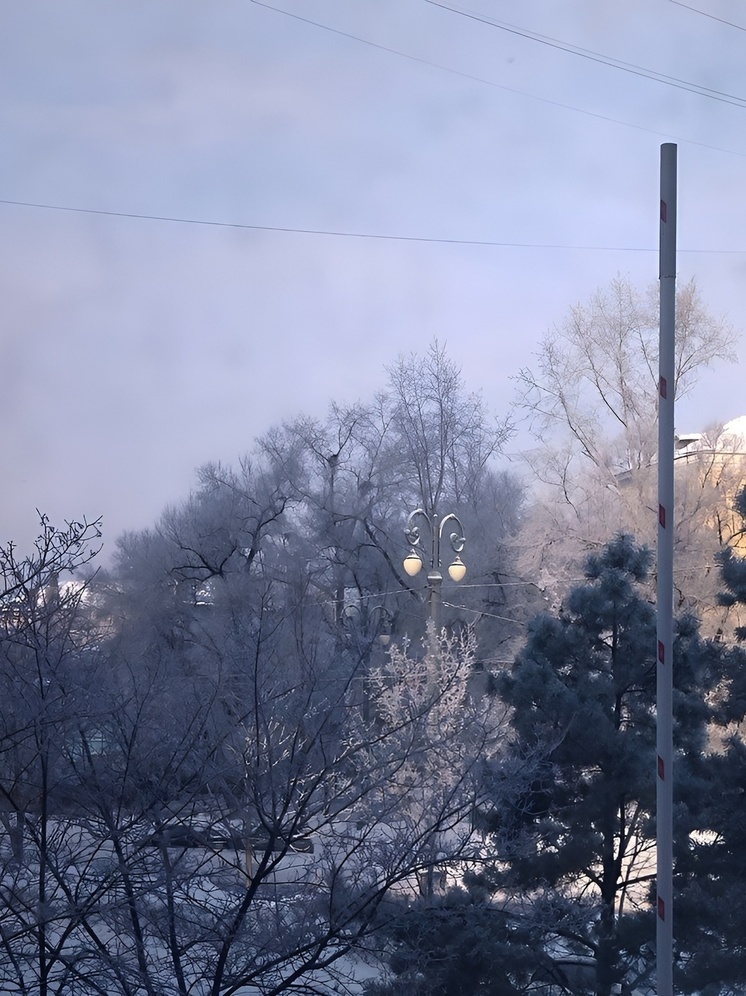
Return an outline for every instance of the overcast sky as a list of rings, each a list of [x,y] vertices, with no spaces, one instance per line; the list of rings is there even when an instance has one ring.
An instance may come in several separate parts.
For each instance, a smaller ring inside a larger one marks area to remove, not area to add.
[[[0,277],[2,398],[0,540],[30,541],[37,507],[56,520],[102,514],[108,551],[121,531],[153,525],[164,505],[187,496],[197,466],[212,459],[234,463],[269,426],[298,413],[322,414],[330,401],[367,399],[386,384],[385,366],[438,337],[496,413],[505,413],[513,393],[512,375],[529,363],[541,333],[619,273],[641,286],[656,282],[660,144],[679,144],[679,276],[696,279],[710,309],[746,329],[746,12],[736,0],[563,0],[442,0],[106,0],[0,0]],[[677,428],[692,430],[745,413],[742,367],[709,374],[678,408]]]

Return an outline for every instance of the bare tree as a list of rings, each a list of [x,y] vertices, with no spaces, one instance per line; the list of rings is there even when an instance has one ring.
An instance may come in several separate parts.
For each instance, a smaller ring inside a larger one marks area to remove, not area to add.
[[[563,324],[549,331],[541,342],[536,371],[526,368],[520,372],[518,401],[538,439],[538,446],[525,455],[534,482],[533,497],[518,544],[521,569],[543,587],[551,603],[557,606],[569,583],[578,578],[583,557],[620,530],[634,532],[642,541],[653,542],[657,517],[655,455],[657,442],[658,348],[657,288],[641,294],[620,276],[585,304],[572,308]],[[720,430],[711,430],[712,445],[703,445],[701,455],[688,464],[682,459],[677,462],[676,540],[680,573],[680,603],[699,610],[703,604],[713,604],[715,534],[711,528],[719,513],[726,484],[739,469],[716,439]],[[736,334],[730,324],[707,313],[692,279],[677,294],[677,354],[675,391],[679,397],[694,388],[699,371],[720,359],[732,359]]]
[[[349,706],[354,676],[341,683],[333,668],[280,667],[275,656],[276,617],[268,604],[261,619],[234,613],[237,633],[216,644],[206,623],[203,631],[213,667],[178,687],[170,654],[153,655],[129,668],[121,653],[126,645],[115,640],[108,663],[113,679],[107,693],[108,711],[97,732],[81,721],[61,743],[70,804],[55,812],[47,835],[44,903],[29,901],[27,877],[4,878],[9,911],[0,960],[5,979],[24,992],[54,991],[59,994],[229,994],[247,986],[264,996],[286,992],[346,993],[362,960],[375,954],[375,939],[393,899],[417,894],[421,877],[434,867],[451,868],[474,853],[470,815],[481,794],[481,764],[501,748],[502,720],[467,697],[472,645],[434,645],[416,659],[400,648],[371,678],[371,721]],[[243,709],[230,728],[224,721],[223,666],[232,671],[235,647],[248,638],[252,657],[244,659]],[[28,869],[36,876],[41,841],[37,838]],[[205,611],[226,623],[216,599]],[[29,941],[36,938],[36,961]]]
[[[628,280],[617,276],[607,288],[599,289],[586,305],[573,306],[564,322],[548,331],[539,345],[537,371],[525,367],[518,376],[518,408],[526,413],[540,440],[571,439],[574,451],[613,477],[619,473],[649,466],[653,450],[658,390],[658,334],[657,286],[644,294],[632,287]],[[699,371],[719,360],[734,361],[735,331],[725,319],[713,317],[704,306],[693,279],[678,289],[676,307],[676,374],[673,389],[679,398],[694,388]]]
[[[87,583],[64,578],[91,561],[97,553],[101,522],[72,521],[57,529],[41,514],[40,532],[31,555],[20,558],[13,543],[0,547],[0,664],[5,692],[0,713],[2,736],[0,752],[0,813],[8,831],[10,846],[0,857],[5,874],[2,881],[6,911],[2,942],[9,959],[10,974],[22,992],[33,991],[45,996],[58,963],[55,933],[49,914],[49,897],[55,873],[55,819],[66,805],[69,790],[64,755],[65,747],[76,730],[95,721],[92,717],[99,706],[92,703],[86,691],[94,669],[90,653],[92,636],[88,614],[81,611],[87,589]],[[29,990],[25,974],[14,972],[21,949],[32,966],[33,984]]]
[[[511,433],[510,421],[492,419],[481,396],[466,389],[460,369],[438,341],[434,340],[423,357],[413,354],[400,358],[396,364],[388,368],[390,389],[388,398],[392,414],[392,424],[397,442],[397,452],[409,471],[411,500],[429,512],[438,509],[443,501],[466,503],[474,494],[485,471]]]
[[[275,460],[285,452],[302,457],[302,503],[294,511],[294,532],[307,538],[320,590],[334,607],[334,624],[341,626],[347,592],[364,601],[388,591],[388,612],[394,617],[394,630],[418,636],[424,633],[425,612],[421,582],[412,583],[402,569],[403,526],[413,509],[458,511],[473,540],[468,552],[469,582],[445,608],[448,624],[459,618],[478,623],[483,645],[502,642],[510,625],[512,590],[505,582],[516,580],[507,538],[516,531],[524,499],[518,478],[495,464],[511,427],[492,415],[481,396],[469,391],[458,366],[436,340],[422,357],[413,353],[390,366],[388,387],[371,402],[347,407],[332,405],[326,419],[297,418],[260,441]]]

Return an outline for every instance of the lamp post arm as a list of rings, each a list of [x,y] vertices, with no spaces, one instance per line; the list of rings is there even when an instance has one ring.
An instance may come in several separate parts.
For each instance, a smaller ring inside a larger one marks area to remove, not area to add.
[[[424,551],[423,535],[419,522],[424,521],[430,533],[431,542],[430,561],[429,568],[436,571],[441,565],[441,545],[442,539],[446,534],[454,553],[459,554],[463,551],[465,544],[464,527],[456,513],[450,513],[441,519],[435,511],[430,516],[423,508],[418,508],[409,515],[404,531],[405,538],[414,551]],[[451,528],[451,532],[447,534],[447,527]]]
[[[418,524],[418,519],[422,519],[433,536],[435,532],[430,518],[423,509],[419,508],[411,513],[408,517],[404,532],[405,538],[413,550],[424,550],[421,530]]]
[[[442,538],[444,532],[447,524],[451,523],[458,531],[451,532],[449,535],[449,541],[455,554],[459,554],[463,551],[465,544],[464,528],[460,520],[456,514],[450,513],[443,518],[438,526],[439,538]]]

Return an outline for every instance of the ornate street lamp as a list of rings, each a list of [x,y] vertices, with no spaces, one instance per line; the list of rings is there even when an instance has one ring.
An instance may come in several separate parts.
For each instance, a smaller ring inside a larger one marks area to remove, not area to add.
[[[367,637],[375,639],[383,646],[387,646],[390,642],[393,623],[393,617],[386,607],[378,604],[368,608],[361,608],[357,601],[348,601],[343,611],[345,619],[358,627],[361,632],[365,633]]]
[[[423,555],[426,551],[418,521],[424,522],[430,534],[430,544],[427,580],[428,588],[429,616],[433,623],[437,632],[440,628],[440,615],[442,575],[441,546],[445,535],[455,556],[448,568],[449,576],[456,582],[462,581],[466,573],[466,566],[459,556],[465,545],[464,529],[458,517],[452,512],[441,519],[435,511],[430,515],[422,509],[417,509],[409,515],[404,533],[411,550],[403,562],[404,571],[411,577],[416,576],[423,566]]]

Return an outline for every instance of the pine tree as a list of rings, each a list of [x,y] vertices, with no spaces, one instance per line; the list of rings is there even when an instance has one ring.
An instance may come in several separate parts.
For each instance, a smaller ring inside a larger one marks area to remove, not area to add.
[[[496,678],[494,691],[512,710],[513,739],[509,753],[484,764],[484,779],[493,804],[477,813],[485,834],[485,860],[464,878],[469,895],[454,890],[433,907],[408,910],[392,940],[394,984],[372,988],[375,996],[404,991],[442,996],[474,996],[485,991],[503,996],[549,986],[556,992],[580,992],[608,996],[621,984],[623,992],[649,990],[654,976],[655,777],[656,767],[656,616],[646,585],[653,556],[630,537],[622,534],[586,562],[586,581],[571,591],[557,616],[541,615],[530,625],[525,645],[511,669]],[[676,987],[679,992],[732,993],[746,981],[746,906],[740,862],[746,840],[743,817],[746,750],[736,736],[723,751],[722,729],[743,718],[746,706],[738,688],[746,663],[742,649],[701,638],[697,620],[688,615],[677,619],[674,653]]]
[[[746,712],[746,667],[733,667],[729,682],[719,690],[722,723],[728,724],[722,745],[703,761],[706,777],[696,826],[690,828],[689,849],[680,855],[675,884],[678,897],[677,932],[682,950],[681,979],[687,990],[700,992],[706,996],[724,993],[742,993],[746,982],[746,873],[743,857],[746,847],[746,745],[743,738],[743,719]],[[746,558],[729,546],[719,556],[724,591],[718,597],[719,604],[733,608],[746,605]],[[746,487],[735,496],[734,508],[745,524],[735,537],[740,539],[746,532]],[[737,640],[746,640],[746,626],[735,626]]]
[[[652,970],[644,945],[652,942],[651,884],[654,872],[656,622],[654,606],[647,601],[642,587],[648,576],[652,554],[622,534],[586,562],[587,582],[573,589],[557,617],[541,616],[531,624],[526,644],[512,668],[497,681],[497,692],[513,709],[516,753],[545,752],[528,792],[519,794],[509,811],[500,806],[486,816],[500,859],[482,877],[482,884],[528,899],[546,948],[589,956],[595,972],[593,993],[609,996],[615,984],[637,982]],[[688,616],[678,620],[674,653],[677,824],[682,832],[695,830],[702,821],[702,800],[707,797],[712,771],[704,762],[713,722],[723,718],[721,698],[713,695],[745,661],[741,652],[701,638],[696,620]],[[677,839],[682,860],[692,847],[688,834]]]
[[[746,746],[740,736],[732,735],[724,751],[713,754],[707,759],[708,787],[696,830],[689,835],[688,848],[678,857],[675,880],[675,932],[680,952],[679,983],[683,990],[707,996],[720,996],[743,993],[746,982],[746,879],[743,857],[746,847],[746,822],[744,816],[746,801]]]

